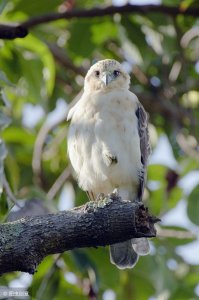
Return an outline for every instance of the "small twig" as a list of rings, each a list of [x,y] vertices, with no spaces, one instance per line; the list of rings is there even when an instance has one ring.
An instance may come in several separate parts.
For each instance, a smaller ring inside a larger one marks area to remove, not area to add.
[[[166,97],[160,92],[159,91],[156,95],[156,100],[153,106],[151,106],[151,102],[152,104],[154,100],[154,96],[153,94],[149,95],[148,93],[140,92],[142,93],[137,92],[137,95],[139,99],[141,99],[144,106],[151,116],[155,115],[160,114],[164,116],[165,120],[169,120],[171,123],[178,122],[179,125],[182,125],[184,123],[184,119],[188,118],[190,119],[192,118],[192,114],[188,111],[182,107],[178,106],[174,103],[170,101],[167,101]]]
[[[50,132],[60,124],[65,121],[66,121],[68,112],[72,106],[74,106],[76,103],[80,98],[83,92],[83,88],[68,106],[67,112],[63,115],[57,121],[50,124],[49,123],[48,121],[44,122],[44,123],[39,132],[36,139],[33,152],[32,166],[35,179],[35,180],[39,186],[45,187],[46,186],[45,181],[45,179],[42,168],[42,156],[43,150],[46,140],[47,137],[49,133]]]
[[[46,160],[54,159],[54,158],[57,153],[59,146],[62,142],[64,140],[66,140],[68,129],[66,126],[60,129],[59,132],[56,132],[56,136],[53,139],[48,145],[46,149],[44,149],[43,153],[43,157],[45,161]]]
[[[154,13],[161,13],[170,15],[175,16],[180,14],[194,16],[196,17],[199,16],[199,8],[188,8],[184,10],[179,7],[172,6],[158,5],[134,5],[128,4],[123,6],[110,6],[103,8],[93,8],[85,10],[77,9],[71,10],[61,13],[52,13],[47,15],[41,16],[33,17],[21,24],[23,28],[24,27],[28,29],[37,25],[40,24],[61,19],[84,18],[90,18],[111,15],[113,15],[117,13],[124,14],[136,13],[145,14],[153,12]]]
[[[60,64],[60,65],[65,67],[68,71],[68,69],[72,70],[75,74],[79,74],[85,77],[86,71],[83,67],[78,67],[72,63],[72,62],[67,56],[65,52],[55,44],[49,44],[49,43],[47,44],[52,53],[55,58]]]
[[[196,236],[193,232],[187,231],[178,230],[170,229],[161,228],[159,225],[156,225],[157,232],[157,236],[160,237],[169,238],[186,239],[195,239],[196,237]]]
[[[33,152],[32,167],[36,182],[41,186],[44,186],[45,188],[45,184],[44,173],[43,175],[41,160],[42,162],[42,153],[44,145],[46,141],[46,139],[50,131],[51,131],[55,128],[61,123],[65,120],[66,120],[68,111],[67,111],[65,115],[61,116],[61,118],[55,122],[49,123],[47,119],[46,123],[45,121],[39,132],[36,139]]]
[[[3,186],[5,190],[7,195],[9,198],[14,204],[15,205],[20,208],[20,205],[19,205],[15,196],[12,191],[10,186],[4,173],[3,178]]]
[[[50,189],[47,194],[47,198],[50,200],[54,200],[53,199],[61,188],[66,181],[69,177],[71,174],[71,168],[69,165],[61,174],[56,180]]]

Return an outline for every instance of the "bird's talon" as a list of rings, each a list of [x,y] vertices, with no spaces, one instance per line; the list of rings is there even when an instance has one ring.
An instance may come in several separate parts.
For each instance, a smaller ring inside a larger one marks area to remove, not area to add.
[[[99,201],[105,199],[105,194],[103,193],[99,193],[96,198],[96,201]]]

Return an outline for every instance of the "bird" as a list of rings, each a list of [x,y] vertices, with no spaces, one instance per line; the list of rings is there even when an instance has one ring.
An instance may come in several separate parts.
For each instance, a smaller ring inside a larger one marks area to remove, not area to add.
[[[141,202],[142,200],[145,186],[147,169],[147,161],[150,154],[150,148],[148,126],[148,115],[136,95],[129,90],[130,82],[130,76],[119,62],[113,59],[107,59],[99,61],[92,65],[85,76],[83,93],[79,100],[70,110],[68,114],[68,120],[70,120],[70,124],[68,132],[68,152],[71,163],[76,175],[80,188],[86,191],[90,200],[95,201],[100,193],[107,195],[111,193],[116,189],[121,198]],[[135,238],[127,241],[110,245],[110,261],[120,269],[133,268],[136,264],[140,255],[147,255],[150,251],[148,240],[145,238]]]

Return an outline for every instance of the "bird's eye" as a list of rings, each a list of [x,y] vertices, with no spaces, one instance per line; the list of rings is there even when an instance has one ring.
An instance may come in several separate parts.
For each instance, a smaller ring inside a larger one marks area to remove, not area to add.
[[[117,77],[120,75],[120,71],[116,70],[114,70],[113,73],[114,76]]]
[[[95,70],[95,76],[98,77],[99,77],[100,73],[101,72],[97,70],[96,72]]]

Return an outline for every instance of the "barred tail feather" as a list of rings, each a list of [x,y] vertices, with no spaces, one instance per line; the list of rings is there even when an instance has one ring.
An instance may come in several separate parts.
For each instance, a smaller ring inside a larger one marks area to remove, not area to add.
[[[119,269],[132,268],[136,265],[137,262],[139,257],[137,253],[133,249],[131,240],[128,240],[128,241],[120,243],[115,244],[110,246],[110,257],[111,263],[115,264]]]
[[[137,254],[141,256],[145,256],[145,255],[149,254],[150,250],[150,248],[149,243],[147,238],[135,238],[131,240],[132,244],[132,246],[134,250]]]

